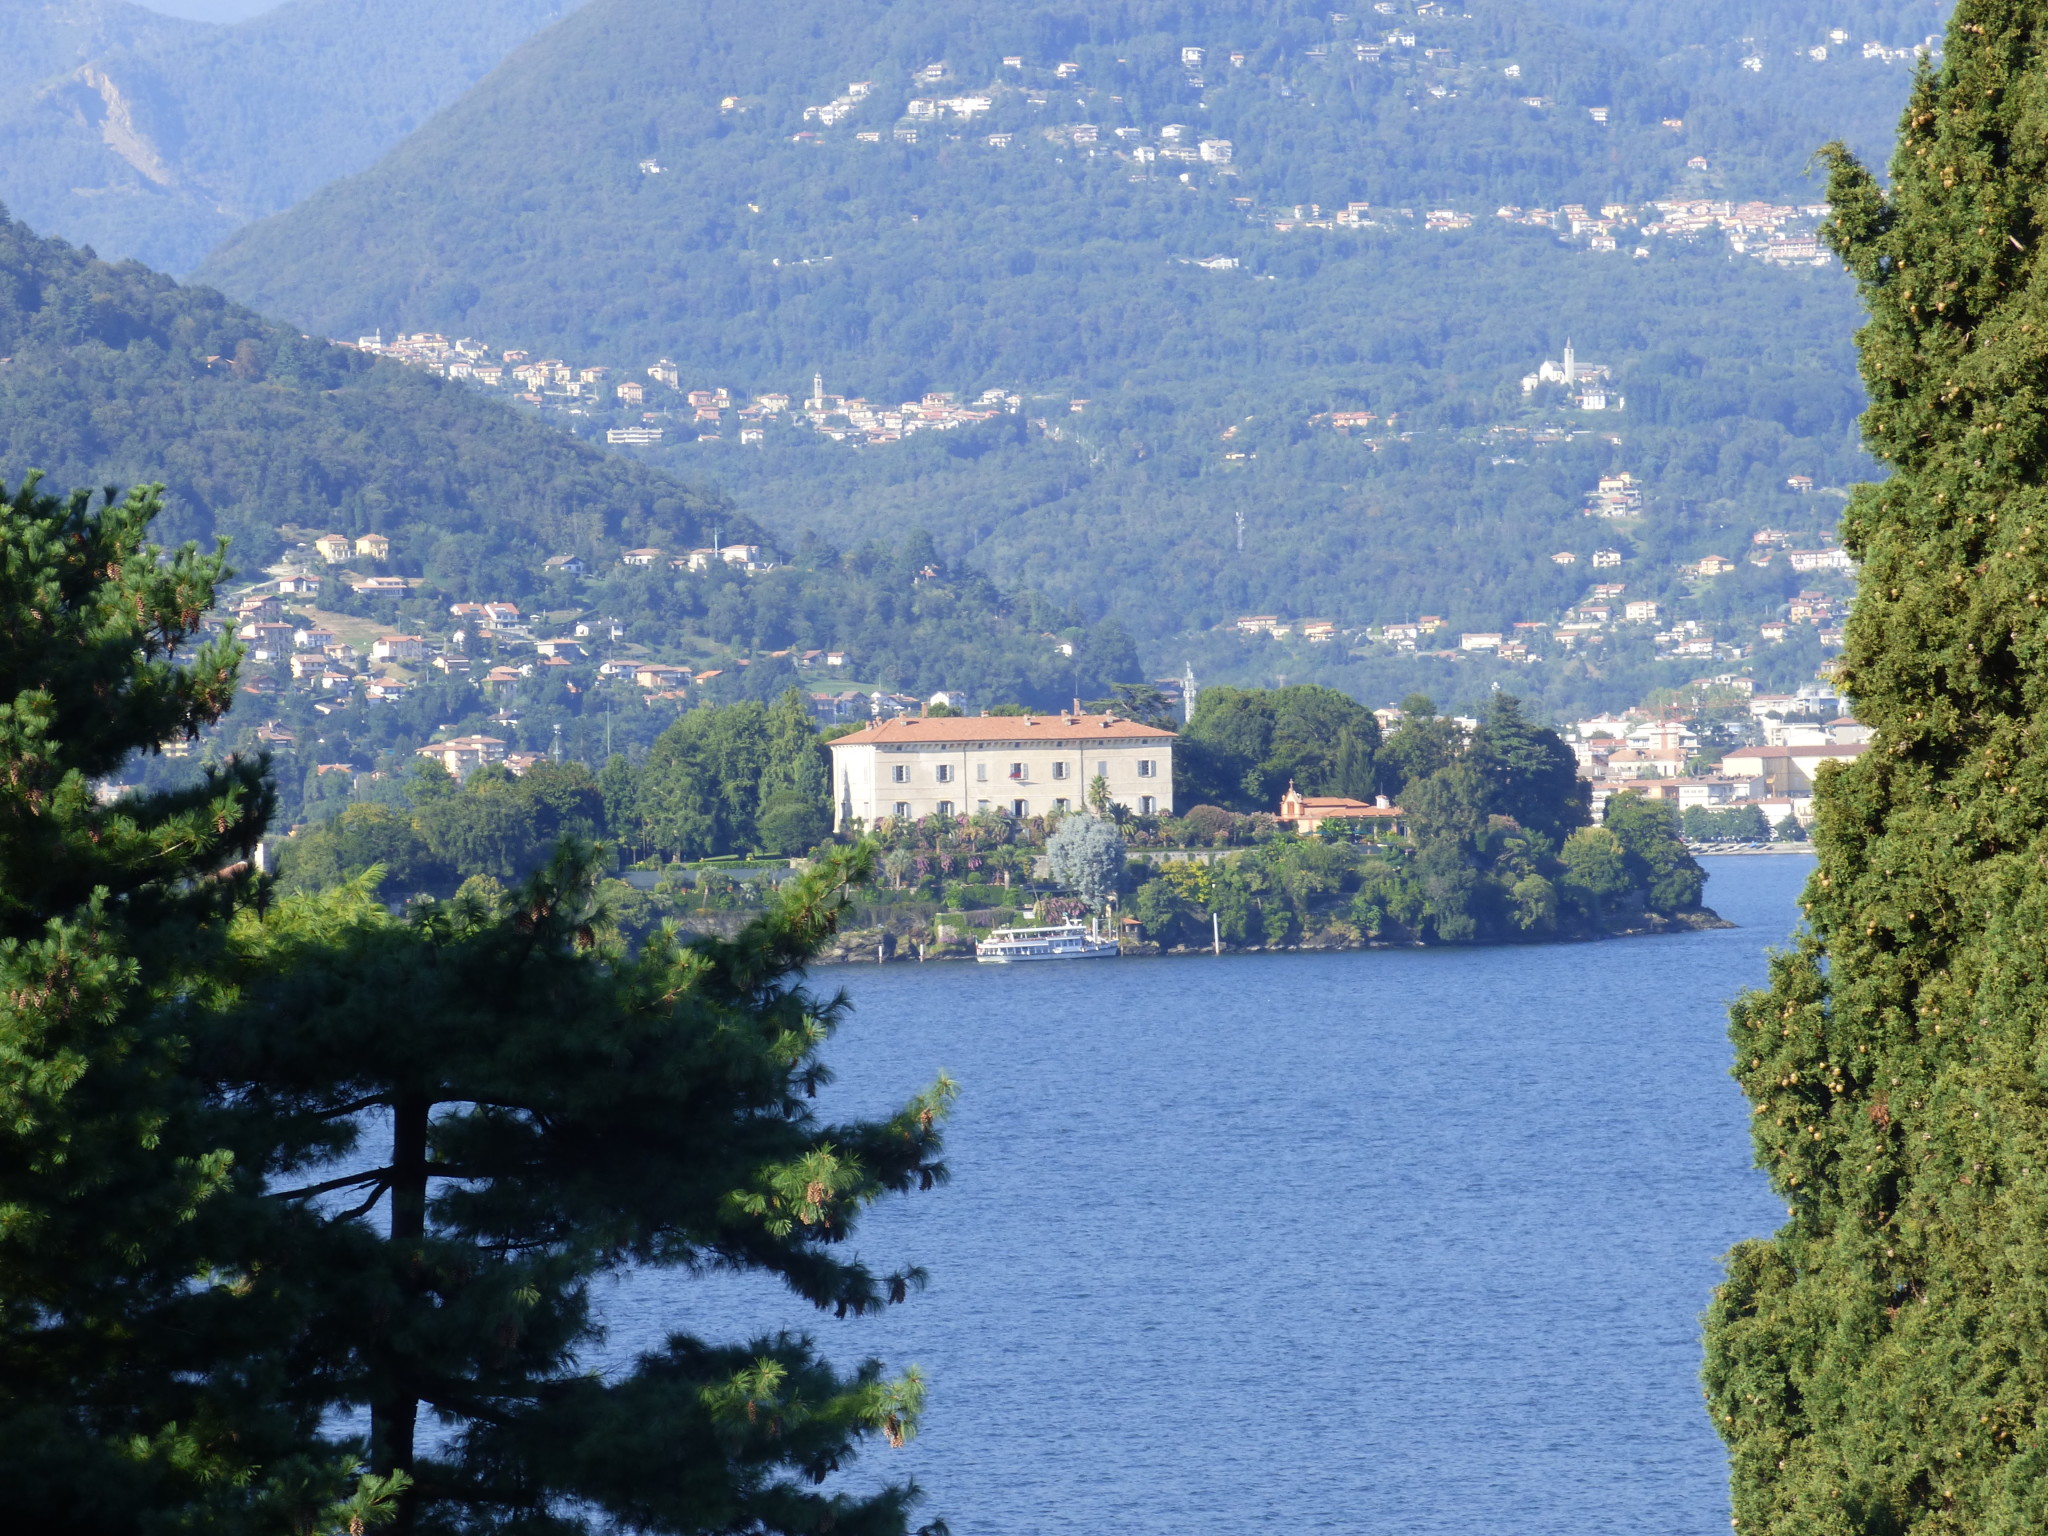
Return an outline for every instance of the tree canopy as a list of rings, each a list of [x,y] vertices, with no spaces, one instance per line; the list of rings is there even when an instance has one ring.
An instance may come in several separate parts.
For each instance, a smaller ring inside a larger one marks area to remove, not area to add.
[[[1333,689],[1314,685],[1296,685],[1269,690],[1219,686],[1202,689],[1176,752],[1176,798],[1183,803],[1207,803],[1244,811],[1273,811],[1290,781],[1304,794],[1371,797],[1375,788],[1375,758],[1382,734],[1376,717],[1353,699]]]
[[[517,784],[487,774],[463,792],[431,771],[417,775],[409,801],[438,858],[517,871],[512,823],[561,835],[543,866],[515,885],[475,872],[453,896],[392,912],[362,879],[281,895],[253,871],[272,798],[261,761],[235,761],[179,792],[98,797],[93,785],[128,755],[191,736],[222,711],[236,686],[236,648],[192,641],[224,570],[219,556],[147,545],[155,493],[55,500],[28,486],[0,499],[0,1045],[0,1453],[12,1514],[29,1528],[97,1533],[422,1531],[903,1532],[917,1491],[898,1481],[863,1491],[816,1486],[873,1440],[900,1443],[915,1430],[923,1383],[869,1360],[842,1372],[795,1334],[724,1343],[679,1331],[603,1380],[577,1363],[598,1332],[592,1282],[626,1266],[759,1271],[839,1317],[905,1300],[923,1271],[876,1272],[841,1247],[874,1199],[941,1183],[945,1079],[881,1119],[828,1120],[823,1052],[849,1004],[807,990],[803,973],[874,860],[864,846],[829,856],[733,938],[681,941],[667,928],[629,946],[597,896],[597,859],[576,834],[601,812],[606,788],[582,771],[538,766]],[[756,706],[770,798],[803,769],[776,749],[784,722]],[[367,813],[358,829],[367,848],[400,845]],[[458,1431],[424,1444],[422,1412]]]
[[[1876,733],[1868,753],[1819,778],[1806,931],[1732,1015],[1736,1075],[1752,1104],[1756,1156],[1789,1210],[1777,1234],[1733,1249],[1708,1314],[1706,1380],[1713,1421],[1731,1449],[1735,1519],[1740,1530],[1985,1534],[2038,1528],[2048,1517],[2048,1373],[2039,1351],[2048,1161],[2041,1153],[2039,1063],[2048,1008],[2048,801],[2039,724],[2048,705],[2048,492],[2048,359],[2042,187],[2048,175],[2048,15],[2016,0],[1961,0],[1947,32],[1945,59],[1917,79],[1886,188],[1840,145],[1830,150],[1831,239],[1857,277],[1870,318],[1857,339],[1871,404],[1863,430],[1891,477],[1856,490],[1843,539],[1864,565],[1840,680]]]

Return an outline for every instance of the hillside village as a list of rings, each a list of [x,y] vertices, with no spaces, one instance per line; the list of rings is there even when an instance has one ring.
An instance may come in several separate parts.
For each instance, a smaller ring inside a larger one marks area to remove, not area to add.
[[[1648,260],[1657,238],[1694,242],[1715,231],[1725,235],[1730,252],[1781,266],[1829,267],[1835,258],[1820,244],[1816,227],[1832,212],[1827,204],[1783,205],[1754,200],[1739,202],[1674,195],[1641,205],[1610,203],[1595,209],[1574,202],[1554,209],[1501,205],[1490,216],[1504,225],[1553,231],[1561,241],[1595,253],[1625,253]],[[1377,208],[1369,202],[1353,201],[1339,209],[1314,203],[1258,207],[1250,197],[1233,198],[1248,222],[1282,232],[1421,229],[1435,234],[1470,229],[1486,215],[1454,208]],[[1209,258],[1203,265],[1235,269],[1235,258]],[[1710,167],[1705,157],[1695,157],[1689,168],[1704,174]]]
[[[1117,163],[1135,179],[1166,177],[1225,196],[1248,224],[1285,235],[1397,230],[1428,238],[1493,225],[1546,232],[1587,252],[1649,258],[1659,241],[1725,240],[1729,253],[1787,267],[1828,265],[1814,231],[1829,208],[1678,193],[1644,203],[1465,209],[1269,203],[1236,190],[1248,146],[1197,126],[1204,95],[1243,70],[1275,70],[1281,96],[1303,97],[1288,74],[1346,63],[1411,72],[1417,99],[1453,103],[1487,71],[1509,92],[1521,89],[1518,63],[1462,59],[1448,37],[1466,18],[1439,5],[1378,3],[1364,14],[1330,13],[1325,36],[1282,64],[1244,48],[1189,41],[1179,50],[1190,101],[1181,121],[1135,122],[1122,95],[1090,80],[1079,61],[1005,56],[994,80],[964,79],[943,59],[917,66],[903,82],[853,81],[806,106],[788,138],[793,145],[963,144],[994,154],[1039,151]],[[676,710],[710,698],[754,659],[734,652],[686,656],[628,644],[613,621],[585,612],[522,613],[513,602],[466,603],[427,617],[409,578],[388,571],[382,539],[309,531],[296,554],[245,595],[237,617],[252,646],[250,692],[310,697],[317,715],[365,702],[398,702],[424,686],[464,686],[503,714],[534,679],[570,687],[628,689],[652,708]],[[1830,538],[1772,529],[1671,571],[1643,569],[1633,536],[1656,507],[1632,473],[1617,470],[1587,489],[1583,510],[1599,535],[1548,559],[1588,579],[1575,602],[1492,631],[1451,630],[1438,614],[1367,626],[1328,617],[1244,615],[1225,625],[1247,644],[1341,645],[1356,655],[1416,655],[1529,666],[1613,650],[1725,669],[1697,686],[1742,693],[1759,650],[1804,638],[1836,649],[1854,571]],[[938,391],[893,404],[828,391],[820,374],[804,390],[747,392],[689,376],[666,356],[634,365],[573,360],[437,333],[374,334],[343,345],[509,398],[623,449],[698,442],[753,449],[806,436],[868,449],[1040,410],[1030,426],[1052,439],[1091,402],[991,388],[970,396]],[[836,651],[775,651],[765,658],[817,679],[806,691],[817,719],[833,723],[913,712],[930,701],[853,684],[858,660]],[[1629,400],[1613,366],[1579,359],[1568,341],[1561,360],[1544,359],[1520,384],[1530,409],[1624,416]],[[1694,600],[1745,567],[1786,569],[1812,579],[1775,613],[1745,628],[1693,614]],[[623,566],[757,574],[774,568],[758,545],[716,543],[704,549],[626,549]],[[1344,409],[1311,418],[1371,449],[1412,438],[1396,413]],[[347,618],[317,605],[324,584],[345,586],[358,610],[377,599],[399,599],[409,619],[396,627]],[[1841,28],[1791,58],[1745,55],[1742,69],[1806,67],[1840,57],[1850,38]],[[1583,761],[1597,782],[1645,777],[1634,740],[1618,753],[1589,745]],[[1488,433],[1504,448],[1571,441],[1591,429],[1502,423]],[[1870,41],[1859,58],[1888,67],[1928,51]],[[1225,274],[1243,269],[1239,254],[1179,257],[1184,265]],[[1688,182],[1705,187],[1716,169],[1698,155],[1687,164]],[[678,170],[652,155],[636,162],[639,175],[665,178]],[[579,557],[555,555],[546,574],[584,576]],[[764,104],[728,95],[720,111],[743,118]],[[1618,126],[1609,106],[1584,109],[1593,128]],[[468,748],[420,747],[460,768]],[[1533,114],[1557,112],[1549,97],[1516,97]],[[1256,456],[1231,444],[1225,431],[1224,462]],[[1811,478],[1792,476],[1788,493],[1812,494]],[[1661,129],[1682,142],[1686,123],[1673,117]]]
[[[986,705],[946,691],[922,698],[855,683],[856,659],[839,650],[789,651],[695,666],[654,659],[615,622],[586,614],[528,612],[510,601],[451,603],[436,622],[407,630],[318,606],[324,582],[339,579],[353,590],[391,597],[395,579],[358,574],[383,556],[375,535],[353,542],[321,535],[302,551],[329,569],[287,563],[240,593],[221,619],[247,647],[238,719],[255,720],[254,744],[273,751],[318,752],[288,717],[318,722],[356,708],[401,712],[415,692],[432,691],[434,710],[456,722],[399,745],[415,759],[437,763],[458,780],[491,763],[520,774],[550,753],[516,747],[521,703],[533,689],[606,690],[617,704],[636,699],[663,718],[724,696],[715,685],[757,662],[787,664],[821,728]],[[1773,828],[1810,822],[1813,777],[1821,763],[1859,753],[1869,734],[1825,680],[1782,695],[1762,694],[1739,669],[1705,677],[1656,705],[1578,720],[1563,727],[1600,811],[1615,792],[1668,800],[1679,813],[1755,809]],[[1247,616],[1235,626],[1246,637],[1323,644],[1345,639],[1410,651],[1447,639],[1436,617],[1345,636],[1329,621]],[[1596,644],[1617,625],[1655,626],[1655,604],[1625,603],[1623,583],[1596,583],[1569,623],[1553,627],[1558,645]],[[758,546],[738,545],[669,555],[657,550],[626,550],[621,563],[704,570],[712,560],[746,571],[770,570]],[[1536,660],[1547,626],[1517,626],[1515,637],[1464,634],[1447,654],[1520,649]],[[1198,693],[1192,674],[1152,685],[1165,706],[1188,713]],[[357,786],[389,770],[348,759],[317,766]],[[1402,711],[1392,706],[1376,711],[1385,730],[1397,728]],[[166,750],[174,758],[194,750],[185,743]]]
[[[1313,646],[1342,644],[1363,655],[1369,651],[1423,653],[1450,660],[1477,655],[1529,665],[1615,644],[1650,645],[1659,659],[1697,659],[1739,664],[1753,657],[1760,646],[1783,645],[1801,629],[1810,630],[1824,652],[1840,649],[1841,625],[1853,595],[1854,563],[1829,532],[1796,533],[1771,526],[1754,531],[1745,547],[1703,557],[1672,572],[1640,572],[1629,535],[1646,515],[1643,487],[1630,472],[1602,476],[1586,494],[1584,515],[1611,526],[1613,543],[1587,551],[1560,549],[1548,557],[1561,570],[1585,568],[1591,579],[1579,600],[1561,613],[1517,621],[1506,631],[1450,632],[1440,614],[1375,625],[1347,625],[1328,617],[1291,618],[1276,614],[1244,615],[1227,626],[1246,640],[1291,641]],[[1743,567],[1791,572],[1815,580],[1752,630],[1681,615],[1678,608]],[[1786,487],[1793,496],[1811,495],[1815,488],[1810,476],[1793,476]],[[1573,362],[1568,348],[1566,365],[1545,364],[1566,387]]]
[[[634,368],[535,356],[528,350],[430,332],[401,333],[388,342],[380,331],[335,344],[499,394],[593,432],[601,421],[608,446],[645,447],[678,442],[764,447],[795,432],[867,448],[898,443],[921,432],[946,431],[1024,412],[1025,396],[1002,387],[986,388],[971,400],[939,390],[893,405],[826,391],[823,375],[814,375],[807,396],[771,390],[749,396],[724,385],[685,380],[680,366],[666,357]],[[1734,252],[1781,265],[1827,266],[1833,259],[1819,244],[1814,228],[1828,207],[1669,200],[1642,210],[1607,204],[1595,215],[1577,204],[1553,211],[1501,207],[1495,215],[1505,222],[1549,228],[1593,251],[1617,251],[1629,232],[1692,241],[1719,228]],[[1627,403],[1607,366],[1574,361],[1568,342],[1563,363],[1548,362],[1521,383],[1525,396],[1551,385],[1564,386],[1564,402],[1583,412],[1624,411]],[[1391,227],[1388,220],[1413,223],[1412,209],[1373,211],[1366,202],[1327,212],[1315,203],[1284,210],[1252,208],[1250,198],[1236,198],[1249,219],[1283,232]],[[1394,422],[1368,411],[1338,411],[1316,418],[1349,435]],[[1474,216],[1441,209],[1425,213],[1422,227],[1432,231],[1470,228]],[[1081,415],[1091,402],[1055,394],[1033,395],[1033,407]],[[1241,259],[1219,254],[1180,258],[1182,264],[1215,271],[1236,271]],[[1034,428],[1055,440],[1064,434],[1047,417],[1033,417]]]
[[[658,359],[637,372],[605,364],[579,364],[557,358],[536,358],[523,348],[499,349],[473,338],[430,333],[404,333],[387,342],[380,332],[337,344],[493,392],[502,392],[530,407],[570,418],[629,415],[632,424],[605,428],[605,440],[612,446],[648,446],[672,439],[762,445],[772,428],[812,433],[837,441],[868,445],[892,444],[922,431],[944,431],[1020,412],[1023,398],[1000,389],[985,390],[970,404],[947,392],[929,392],[917,400],[888,405],[825,391],[823,376],[814,376],[808,397],[770,391],[743,399],[723,386],[694,387],[670,359]]]

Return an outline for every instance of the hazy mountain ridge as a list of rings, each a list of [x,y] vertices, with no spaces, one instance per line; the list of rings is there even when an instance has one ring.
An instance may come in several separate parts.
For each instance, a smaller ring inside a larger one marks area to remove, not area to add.
[[[858,255],[844,244],[871,245],[880,263],[918,261],[908,225],[942,215],[979,221],[986,254],[1002,259],[1055,235],[1187,254],[1242,227],[1227,197],[1127,190],[1115,170],[1016,155],[998,169],[978,145],[992,131],[1036,137],[1059,127],[1189,129],[1234,143],[1234,191],[1271,203],[1492,204],[1641,199],[1693,182],[1714,195],[1812,197],[1801,172],[1822,139],[1890,123],[1894,104],[1846,124],[1806,112],[1816,84],[1742,70],[1740,38],[1728,37],[1709,78],[1687,78],[1605,36],[1578,32],[1512,0],[1481,0],[1467,16],[1430,4],[1332,22],[1318,5],[1187,6],[1151,0],[1082,18],[1044,6],[977,14],[912,0],[820,16],[788,2],[732,13],[690,4],[641,5],[602,0],[517,57],[375,168],[227,241],[203,273],[258,305],[339,335],[376,326],[478,327],[544,348],[712,349],[689,325],[707,307],[723,315],[773,311],[799,279],[745,265]],[[925,121],[926,145],[890,143],[911,101],[988,98],[974,122]],[[1837,60],[1888,104],[1902,98],[1906,70]],[[872,88],[829,127],[804,115],[844,93],[850,80]],[[1410,39],[1369,64],[1350,51],[1392,33]],[[832,364],[836,325],[817,315],[815,359]],[[741,270],[678,272],[685,258],[740,258]],[[1703,153],[1715,164],[1709,177],[1689,176],[1685,162]],[[641,173],[646,158],[676,160],[672,175]],[[882,138],[861,161],[860,130]],[[914,73],[944,64],[927,88]],[[961,148],[928,144],[941,131]]]
[[[423,7],[406,0],[300,0],[233,26],[178,21],[131,6],[82,0],[60,5],[8,0],[0,28],[25,86],[0,111],[0,196],[39,228],[174,272],[188,269],[223,236],[242,223],[287,208],[326,182],[364,167],[484,75],[510,50],[578,4],[580,0],[489,0],[467,7]]]
[[[77,68],[111,51],[133,47],[174,48],[206,31],[208,24],[171,17],[122,0],[0,0],[0,56],[6,57],[17,90]]]

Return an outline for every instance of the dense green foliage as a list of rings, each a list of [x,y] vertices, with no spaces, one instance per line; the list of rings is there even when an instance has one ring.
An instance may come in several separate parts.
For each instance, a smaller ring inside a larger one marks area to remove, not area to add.
[[[369,1408],[368,1464],[378,1475],[407,1474],[417,1529],[484,1532],[518,1519],[565,1530],[901,1532],[914,1491],[898,1484],[866,1497],[811,1488],[869,1437],[898,1443],[913,1430],[923,1390],[915,1373],[890,1381],[873,1360],[843,1375],[792,1334],[723,1346],[675,1332],[624,1375],[599,1380],[577,1362],[599,1329],[588,1295],[594,1277],[627,1267],[727,1267],[773,1274],[810,1302],[845,1317],[899,1301],[924,1278],[915,1268],[882,1275],[833,1251],[873,1199],[942,1181],[938,1125],[952,1091],[943,1081],[885,1121],[827,1124],[811,1100],[827,1076],[818,1055],[846,1007],[802,990],[801,966],[832,931],[865,852],[830,859],[733,940],[678,944],[660,932],[631,954],[614,939],[573,846],[510,894],[480,880],[452,901],[396,920],[356,887],[284,902],[239,926],[239,986],[221,1010],[215,1066],[239,1127],[319,1230],[300,1250],[269,1256],[272,1283],[298,1286],[329,1405]],[[467,1431],[428,1448],[418,1442],[422,1409]],[[389,1225],[371,1229],[362,1217],[388,1199]]]
[[[1686,809],[1682,818],[1683,830],[1688,840],[1696,842],[1714,842],[1769,841],[1773,830],[1760,807],[1753,806],[1735,806],[1720,808],[1697,806]]]
[[[1732,1016],[1736,1074],[1753,1105],[1756,1154],[1789,1209],[1776,1235],[1734,1249],[1708,1315],[1706,1381],[1714,1424],[1732,1449],[1735,1519],[1741,1532],[2015,1534],[2048,1522],[2048,1370],[2041,1353],[2048,1163],[2042,1144],[2042,1020],[2048,1009],[2043,870],[2048,834],[2041,721],[2048,706],[2044,469],[2048,464],[2048,269],[2042,265],[2048,171],[2048,15],[2016,0],[1963,0],[1949,29],[1946,62],[1920,80],[1907,112],[1888,190],[1846,152],[1833,153],[1834,241],[1859,279],[1870,319],[1858,340],[1872,405],[1863,430],[1893,475],[1856,493],[1843,529],[1866,574],[1849,630],[1843,683],[1877,736],[1867,755],[1819,779],[1807,931]]]
[[[573,6],[577,0],[476,0],[461,6],[421,6],[409,0],[299,0],[233,27],[174,20],[117,0],[13,1],[0,9],[0,55],[8,58],[14,87],[0,111],[0,197],[40,228],[175,272],[187,270],[238,224],[287,208],[326,182],[359,170],[460,94],[527,37]]]
[[[166,558],[145,543],[154,499],[55,502],[30,488],[0,499],[0,885],[0,1050],[6,1057],[0,1184],[0,1457],[22,1528],[87,1533],[436,1531],[903,1532],[914,1488],[818,1489],[871,1439],[898,1444],[915,1430],[923,1383],[867,1362],[841,1373],[793,1334],[723,1345],[680,1332],[602,1379],[578,1360],[599,1336],[592,1283],[629,1265],[760,1272],[840,1317],[904,1300],[923,1272],[878,1273],[837,1249],[875,1198],[943,1181],[939,1126],[953,1090],[943,1079],[887,1119],[828,1124],[815,1099],[830,1077],[820,1055],[847,1005],[808,994],[802,976],[873,859],[865,848],[835,854],[730,940],[622,942],[599,900],[590,855],[572,836],[517,889],[478,875],[455,896],[396,917],[359,882],[274,899],[250,868],[271,802],[261,763],[240,762],[185,793],[100,800],[92,786],[131,752],[189,736],[222,710],[236,682],[234,648],[190,643],[223,568],[191,547]],[[588,779],[538,771],[520,793],[570,833],[602,812]],[[423,1446],[421,1410],[459,1432]]]
[[[314,1517],[333,1478],[310,1438],[319,1416],[287,1390],[289,1326],[262,1292],[236,1297],[232,1268],[212,1284],[193,1279],[239,1253],[246,1223],[274,1234],[261,1212],[226,1212],[239,1171],[200,1113],[204,1093],[188,1077],[189,1037],[176,1000],[219,972],[229,914],[250,892],[247,856],[262,831],[269,800],[257,766],[233,764],[189,790],[99,803],[91,787],[131,752],[191,736],[223,711],[233,690],[234,650],[195,642],[223,566],[189,547],[163,562],[145,540],[156,503],[146,492],[94,508],[83,494],[60,502],[26,486],[0,496],[0,963],[0,1292],[0,1457],[12,1518],[25,1528],[104,1532],[175,1529],[180,1516],[210,1530],[275,1529]]]
[[[1311,936],[1447,943],[1488,942],[1582,936],[1699,914],[1704,877],[1684,847],[1674,816],[1664,804],[1625,794],[1610,801],[1604,825],[1589,828],[1589,787],[1577,777],[1575,758],[1555,732],[1531,724],[1512,695],[1496,694],[1474,731],[1434,714],[1427,700],[1411,699],[1406,718],[1375,755],[1366,752],[1359,772],[1396,795],[1404,814],[1399,829],[1374,821],[1331,822],[1312,840],[1282,837],[1213,864],[1169,863],[1138,889],[1132,909],[1149,936],[1165,943],[1201,944],[1215,931],[1233,942],[1284,943]],[[1218,706],[1228,715],[1310,692],[1291,689],[1273,695],[1241,694]],[[1354,741],[1350,726],[1331,722],[1323,742]],[[1191,826],[1209,819],[1199,807],[1182,819]]]
[[[1272,813],[1290,783],[1304,794],[1371,798],[1378,786],[1374,759],[1382,740],[1378,719],[1354,700],[1334,690],[1311,684],[1270,690],[1217,687],[1202,690],[1175,754],[1175,798],[1180,805],[1207,804],[1243,811]]]

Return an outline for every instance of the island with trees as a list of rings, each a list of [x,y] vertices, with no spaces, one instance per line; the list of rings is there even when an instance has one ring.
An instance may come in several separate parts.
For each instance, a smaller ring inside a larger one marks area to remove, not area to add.
[[[1272,690],[1205,689],[1176,749],[1178,816],[1141,816],[1107,800],[1067,818],[981,813],[883,823],[833,839],[825,745],[798,696],[689,710],[636,761],[617,754],[595,772],[576,762],[537,761],[519,774],[487,765],[458,782],[431,759],[321,810],[275,848],[286,889],[325,890],[375,871],[386,899],[453,895],[469,879],[512,884],[541,868],[560,837],[599,841],[617,850],[614,903],[629,927],[648,932],[667,919],[699,931],[734,932],[803,861],[864,839],[880,852],[876,882],[860,892],[831,952],[843,959],[964,955],[976,935],[1013,923],[1089,913],[1116,922],[1131,952],[1514,942],[1681,930],[1719,921],[1702,903],[1704,877],[1668,804],[1618,795],[1597,827],[1570,749],[1510,696],[1496,693],[1469,727],[1415,695],[1385,740],[1375,714],[1327,687],[1300,685]],[[1305,793],[1384,797],[1399,816],[1327,821],[1305,834],[1274,815],[1290,785]],[[1105,707],[1155,722],[1168,719],[1151,689],[1124,688]]]

